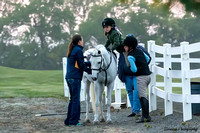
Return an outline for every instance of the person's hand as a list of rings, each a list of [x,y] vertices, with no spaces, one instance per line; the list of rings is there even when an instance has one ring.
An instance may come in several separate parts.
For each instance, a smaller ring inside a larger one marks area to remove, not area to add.
[[[111,49],[110,48],[106,48],[107,50],[107,51],[111,52]]]
[[[92,73],[92,69],[90,68],[89,67],[87,73],[91,75]]]
[[[87,67],[91,67],[91,63],[92,62],[89,61],[85,62],[85,63]]]

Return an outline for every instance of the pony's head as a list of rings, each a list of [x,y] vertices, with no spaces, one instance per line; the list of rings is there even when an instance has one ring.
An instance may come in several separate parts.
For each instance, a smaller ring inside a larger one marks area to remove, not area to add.
[[[85,61],[90,61],[91,55],[92,55],[94,50],[95,50],[93,47],[92,49],[88,49],[88,50],[84,52],[84,55]]]
[[[93,51],[90,59],[91,63],[92,73],[92,80],[96,81],[100,72],[105,68],[105,63],[104,59],[105,61],[104,56],[106,51],[107,53],[107,51],[103,45],[98,45],[94,51]]]

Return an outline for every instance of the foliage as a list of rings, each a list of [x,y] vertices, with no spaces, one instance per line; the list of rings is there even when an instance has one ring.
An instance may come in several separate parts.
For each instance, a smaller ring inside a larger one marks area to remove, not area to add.
[[[19,3],[6,1],[6,8],[2,8],[2,12],[3,17],[0,18],[0,65],[18,68],[38,70],[39,69],[61,69],[62,65],[62,57],[66,55],[67,46],[69,43],[73,34],[78,33],[82,35],[85,43],[92,45],[91,39],[92,37],[96,39],[98,44],[104,44],[106,40],[103,29],[101,25],[102,20],[106,17],[112,17],[116,22],[117,26],[123,34],[124,38],[126,34],[131,33],[135,35],[139,41],[146,44],[150,40],[155,40],[157,44],[161,45],[164,43],[170,43],[174,46],[179,45],[180,42],[184,41],[188,41],[191,43],[200,42],[199,29],[200,28],[199,21],[200,21],[199,8],[200,3],[190,0],[179,0],[185,7],[186,15],[182,18],[177,18],[173,16],[170,9],[174,1],[170,0],[166,3],[161,0],[154,0],[154,4],[149,4],[144,0],[140,0],[139,2],[131,0],[112,0],[108,2],[85,0],[81,1],[73,0],[72,1],[66,0],[53,1],[47,0],[30,0],[30,5],[23,5]],[[16,31],[22,27],[26,27],[25,31],[16,35]],[[88,45],[84,48],[87,49]],[[10,11],[7,9],[13,9]]]
[[[68,8],[63,6],[64,0],[57,1],[39,0],[32,0],[28,6],[24,7],[19,4],[16,4],[15,12],[10,13],[7,18],[2,18],[0,22],[0,28],[3,29],[1,33],[2,37],[0,42],[4,44],[5,41],[7,45],[13,40],[17,40],[21,42],[21,44],[18,49],[18,51],[21,51],[22,58],[20,67],[19,64],[15,64],[15,68],[38,69],[56,69],[61,68],[61,60],[55,59],[57,55],[52,54],[50,51],[54,51],[54,46],[59,45],[64,45],[65,41],[69,41],[70,35],[73,31],[75,25],[74,22],[74,17],[72,13]],[[17,36],[13,37],[13,35],[7,33],[12,32],[8,29],[15,29],[21,26],[25,26],[30,28],[24,32],[21,36]],[[12,51],[7,51],[7,55],[14,60],[19,60],[14,57]],[[9,66],[13,67],[13,65],[1,61],[3,66]],[[8,62],[14,62],[8,59],[4,56],[1,57]],[[68,28],[69,32],[65,31],[66,26]],[[62,56],[65,55],[61,50]],[[19,53],[14,56],[18,57]]]
[[[110,2],[112,3],[108,3],[105,7],[105,5],[101,6],[97,6],[97,5],[92,7],[92,9],[88,16],[88,20],[87,21],[82,23],[81,25],[80,23],[80,27],[79,31],[81,35],[82,34],[84,39],[87,41],[89,40],[91,36],[93,36],[99,41],[97,42],[103,44],[105,43],[105,39],[106,39],[104,35],[104,32],[102,26],[102,22],[106,15],[110,12],[110,8],[111,8],[115,5],[117,4]],[[98,17],[97,15],[98,13]]]

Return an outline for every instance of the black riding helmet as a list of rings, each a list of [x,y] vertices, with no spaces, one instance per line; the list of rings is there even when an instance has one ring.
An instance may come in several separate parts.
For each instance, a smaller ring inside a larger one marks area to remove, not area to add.
[[[111,18],[105,18],[102,23],[102,27],[104,28],[104,26],[110,26],[115,27],[115,21]]]
[[[136,49],[136,48],[138,44],[138,42],[136,38],[135,38],[133,34],[129,34],[125,36],[127,37],[124,39],[123,45],[125,46],[132,47],[132,49]]]

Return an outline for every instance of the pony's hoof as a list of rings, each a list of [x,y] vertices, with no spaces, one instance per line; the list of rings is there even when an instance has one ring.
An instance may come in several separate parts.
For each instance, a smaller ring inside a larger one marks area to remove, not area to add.
[[[86,119],[85,122],[86,123],[91,123],[90,119]]]
[[[97,121],[93,121],[93,125],[98,125],[100,123]]]
[[[107,119],[106,124],[112,124],[114,123],[110,120],[108,120]]]
[[[99,121],[101,122],[105,122],[105,119],[103,118]]]

